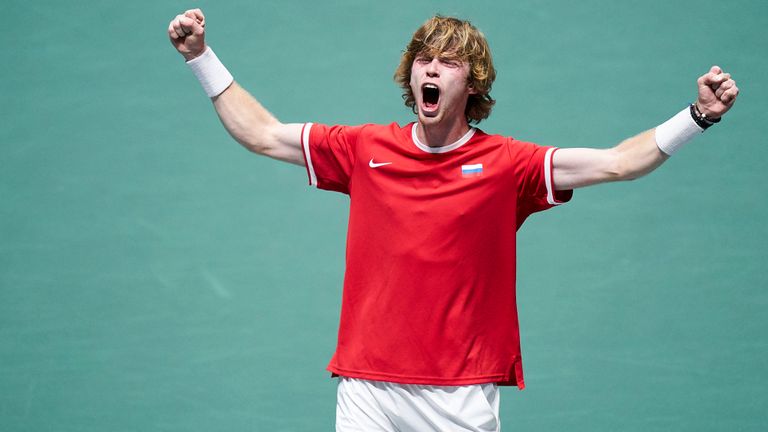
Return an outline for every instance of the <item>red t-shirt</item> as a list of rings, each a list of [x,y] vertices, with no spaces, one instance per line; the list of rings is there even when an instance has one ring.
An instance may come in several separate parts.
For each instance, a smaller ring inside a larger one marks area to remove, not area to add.
[[[553,149],[472,129],[456,143],[440,148],[428,148],[416,138],[416,124],[396,125],[329,126],[307,123],[301,135],[310,185],[347,194],[351,199],[347,243],[346,266],[337,349],[328,367],[333,374],[362,379],[429,385],[462,385],[492,382],[524,388],[515,292],[516,266],[516,232],[527,216],[571,199],[572,191],[555,193],[551,179]]]

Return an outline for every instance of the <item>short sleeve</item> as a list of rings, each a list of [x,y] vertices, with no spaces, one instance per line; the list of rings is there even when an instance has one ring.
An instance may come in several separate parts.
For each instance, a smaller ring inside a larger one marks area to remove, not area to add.
[[[512,140],[510,150],[518,180],[517,226],[519,227],[530,214],[548,209],[552,207],[569,201],[573,194],[573,190],[555,191],[552,174],[553,170],[553,155],[558,149],[554,147],[548,147],[520,141]]]
[[[310,185],[323,189],[349,194],[349,185],[355,158],[354,153],[361,127],[357,126],[329,126],[320,124],[306,123],[302,131],[302,146]]]

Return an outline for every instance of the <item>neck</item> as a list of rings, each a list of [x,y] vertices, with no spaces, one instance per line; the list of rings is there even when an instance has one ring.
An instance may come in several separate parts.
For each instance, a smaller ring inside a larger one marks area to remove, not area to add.
[[[449,145],[457,141],[467,133],[470,129],[466,119],[462,117],[451,123],[447,123],[444,121],[435,123],[425,122],[419,118],[417,130],[417,136],[422,143],[430,147],[441,147]]]

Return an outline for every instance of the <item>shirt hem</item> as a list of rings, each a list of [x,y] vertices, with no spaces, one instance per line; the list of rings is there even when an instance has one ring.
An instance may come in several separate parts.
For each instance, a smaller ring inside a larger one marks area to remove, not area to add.
[[[401,384],[435,385],[442,386],[454,386],[478,384],[495,383],[501,385],[516,385],[522,390],[524,384],[516,382],[513,378],[505,374],[483,375],[479,376],[447,378],[437,377],[406,376],[376,372],[364,371],[357,371],[330,366],[326,369],[334,376],[339,376],[376,381],[383,381]]]

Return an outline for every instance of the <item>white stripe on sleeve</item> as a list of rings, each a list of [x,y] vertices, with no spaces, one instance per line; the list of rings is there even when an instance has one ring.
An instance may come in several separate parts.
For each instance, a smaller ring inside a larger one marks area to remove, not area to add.
[[[546,151],[544,162],[544,169],[545,181],[547,192],[547,200],[550,205],[559,205],[563,203],[558,201],[554,198],[554,187],[552,177],[552,157],[557,148],[551,148]]]
[[[317,180],[311,158],[309,139],[310,135],[310,131],[313,124],[307,122],[302,132],[301,142],[305,156],[308,171],[310,179],[310,185],[317,187]]]

